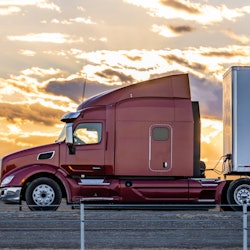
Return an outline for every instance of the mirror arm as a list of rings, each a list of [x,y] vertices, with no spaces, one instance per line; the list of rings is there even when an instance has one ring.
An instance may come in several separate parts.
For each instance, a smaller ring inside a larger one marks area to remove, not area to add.
[[[74,155],[76,151],[74,144],[67,144],[69,150],[69,154]]]

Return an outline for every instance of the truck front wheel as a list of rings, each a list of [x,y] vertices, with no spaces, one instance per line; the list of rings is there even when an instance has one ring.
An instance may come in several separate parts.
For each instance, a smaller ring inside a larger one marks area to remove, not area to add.
[[[30,210],[36,211],[37,210],[56,210],[59,206],[61,202],[62,198],[62,193],[60,187],[57,182],[52,179],[46,177],[42,177],[32,181],[28,186],[26,190],[25,195],[26,202]]]
[[[231,182],[228,188],[227,194],[227,198],[228,202],[231,206],[231,208],[235,211],[242,211],[242,208],[243,204],[247,204],[250,205],[250,179],[246,178],[242,178]]]

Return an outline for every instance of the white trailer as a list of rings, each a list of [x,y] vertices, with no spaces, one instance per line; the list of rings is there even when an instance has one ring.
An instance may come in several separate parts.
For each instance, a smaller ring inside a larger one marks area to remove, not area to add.
[[[225,156],[226,154],[229,160],[227,165],[225,174],[243,175],[244,174],[249,175],[250,171],[250,99],[250,66],[233,66],[224,74],[223,81],[223,123],[224,127],[223,132],[223,152]]]

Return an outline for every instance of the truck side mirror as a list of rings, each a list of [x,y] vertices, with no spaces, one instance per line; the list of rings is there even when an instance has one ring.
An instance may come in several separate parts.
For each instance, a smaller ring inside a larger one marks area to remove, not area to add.
[[[71,154],[75,154],[75,150],[73,136],[73,123],[67,123],[66,126],[66,139],[65,141],[69,149],[69,153]]]

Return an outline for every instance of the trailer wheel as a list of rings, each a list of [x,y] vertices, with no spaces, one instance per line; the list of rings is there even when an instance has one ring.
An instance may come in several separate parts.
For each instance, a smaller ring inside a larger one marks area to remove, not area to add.
[[[41,210],[47,210],[45,211],[52,210],[56,210],[59,206],[61,202],[62,198],[62,193],[60,187],[57,183],[57,182],[52,179],[46,177],[42,177],[32,181],[28,186],[26,190],[25,195],[26,202],[30,210],[34,211]]]
[[[250,205],[250,179],[246,178],[241,178],[243,179],[234,180],[236,181],[231,182],[228,188],[227,194],[227,198],[228,202],[233,210],[236,211],[242,211],[242,206],[244,203]]]

